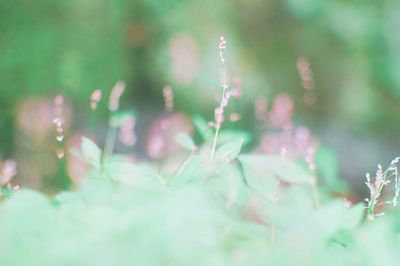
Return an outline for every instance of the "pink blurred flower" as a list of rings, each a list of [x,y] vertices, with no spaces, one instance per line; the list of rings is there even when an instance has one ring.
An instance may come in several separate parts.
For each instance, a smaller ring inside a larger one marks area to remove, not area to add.
[[[168,112],[172,112],[174,108],[174,94],[172,89],[170,85],[169,87],[168,85],[163,88],[163,94],[165,106],[165,110]]]
[[[132,114],[131,116],[127,116],[123,117],[121,122],[120,124],[119,139],[121,143],[127,146],[132,146],[136,143],[137,139],[136,135],[134,131],[136,123],[136,119]]]
[[[102,97],[102,93],[100,89],[95,89],[97,90],[93,91],[90,97],[90,106],[92,110],[96,110],[97,109],[97,105],[100,101]]]
[[[20,129],[26,134],[32,137],[41,139],[46,138],[52,134],[54,129],[53,124],[58,123],[58,124],[62,123],[64,129],[68,128],[71,115],[71,109],[67,102],[63,98],[59,97],[54,98],[54,102],[49,99],[34,97],[36,98],[28,98],[24,100],[17,105],[17,122]],[[62,103],[63,105],[63,116],[62,120],[55,121],[55,112],[59,113],[61,108],[55,108],[55,103],[59,104]]]
[[[173,140],[176,134],[180,132],[185,132],[189,134],[193,133],[193,128],[192,123],[190,118],[184,114],[178,113],[172,113],[168,114],[164,114],[157,118],[151,125],[149,130],[147,143],[146,148],[147,153],[151,158],[156,159],[162,158],[181,150],[180,146]]]
[[[269,117],[269,121],[271,125],[272,126],[276,128],[287,128],[291,126],[294,107],[294,104],[292,99],[288,94],[282,93],[276,96],[273,102],[271,112],[270,110]]]
[[[125,90],[126,85],[124,82],[120,81],[116,83],[112,90],[110,94],[109,103],[108,107],[110,111],[117,111],[119,108],[119,104],[120,98],[123,93]]]
[[[10,182],[13,177],[17,174],[17,164],[15,160],[9,159],[10,160],[6,160],[2,163],[0,177],[0,184],[3,185],[4,185]]]

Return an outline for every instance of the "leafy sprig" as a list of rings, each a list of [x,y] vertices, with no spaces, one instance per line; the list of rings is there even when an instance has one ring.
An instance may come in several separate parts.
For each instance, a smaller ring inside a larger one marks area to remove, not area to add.
[[[377,213],[376,208],[381,205],[388,204],[396,208],[400,191],[399,185],[399,181],[398,164],[400,157],[396,157],[390,164],[386,170],[383,170],[382,166],[378,164],[378,169],[376,172],[375,178],[373,182],[369,173],[366,174],[366,184],[369,190],[369,198],[364,199],[368,203],[367,208],[367,220],[374,220],[378,216],[384,215],[383,211],[382,213]],[[393,186],[394,194],[392,200],[386,201],[381,199],[382,197],[383,190],[391,184],[394,183]]]

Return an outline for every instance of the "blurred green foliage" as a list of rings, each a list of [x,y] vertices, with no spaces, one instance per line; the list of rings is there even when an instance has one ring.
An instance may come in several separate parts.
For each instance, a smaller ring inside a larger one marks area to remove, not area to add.
[[[176,110],[195,115],[194,124],[202,140],[209,143],[210,131],[206,121],[212,117],[220,91],[218,85],[218,37],[225,34],[228,44],[226,59],[232,77],[241,77],[244,97],[232,107],[243,117],[234,131],[231,124],[225,124],[219,140],[216,161],[209,161],[209,146],[198,148],[188,135],[176,135],[173,139],[187,150],[187,158],[173,174],[161,174],[148,165],[130,163],[127,158],[119,156],[104,157],[100,148],[86,138],[78,157],[92,166],[92,172],[75,192],[63,192],[53,199],[27,189],[14,194],[8,188],[0,207],[0,265],[125,265],[266,265],[394,265],[399,247],[397,237],[399,230],[397,210],[371,223],[362,221],[364,208],[360,205],[349,208],[331,195],[347,193],[346,187],[339,179],[339,158],[331,148],[322,146],[316,156],[318,183],[324,185],[319,192],[321,204],[319,209],[311,193],[309,173],[301,163],[289,161],[274,155],[239,155],[242,145],[255,144],[253,137],[264,133],[254,127],[253,102],[264,97],[269,104],[278,92],[287,91],[296,101],[296,123],[307,125],[322,132],[337,123],[352,134],[388,137],[394,144],[400,131],[398,120],[400,87],[400,41],[399,28],[400,2],[393,0],[382,1],[254,0],[186,0],[52,1],[2,0],[0,6],[0,158],[17,157],[20,175],[34,181],[54,174],[60,167],[48,151],[54,149],[54,139],[40,116],[43,110],[51,117],[51,99],[58,94],[66,96],[72,123],[70,133],[93,126],[89,118],[89,96],[95,88],[103,89],[103,100],[99,105],[97,123],[107,125],[107,95],[118,80],[126,80],[128,88],[122,99],[124,110],[134,108],[140,123],[138,135],[148,137],[149,121],[163,110],[161,89],[167,84],[173,87]],[[307,105],[305,88],[298,70],[298,58],[306,58],[312,73],[314,103]],[[284,184],[283,197],[276,208],[277,178]],[[20,125],[21,106],[28,101],[26,127]],[[60,181],[53,177],[50,184],[27,184],[34,187],[56,187]],[[99,136],[105,132],[104,126],[98,126]],[[170,161],[157,160],[158,167]],[[145,139],[138,146],[144,147]]]
[[[225,35],[228,42],[227,61],[232,75],[242,77],[245,94],[238,107],[244,119],[238,124],[242,129],[254,131],[252,116],[254,99],[265,97],[269,103],[276,92],[287,91],[295,98],[297,119],[317,131],[326,129],[329,123],[342,125],[352,133],[388,137],[393,141],[400,131],[397,119],[400,82],[399,74],[400,52],[400,40],[398,36],[400,4],[396,1],[375,1],[257,0],[214,1],[176,0],[160,1],[152,0],[92,2],[88,1],[60,1],[38,0],[33,4],[27,0],[0,1],[0,132],[0,149],[3,157],[13,156],[17,153],[15,145],[17,132],[15,122],[19,111],[17,105],[30,97],[42,96],[50,98],[59,93],[64,94],[73,106],[73,128],[85,128],[89,115],[80,115],[88,111],[89,94],[96,88],[101,88],[106,98],[115,81],[126,80],[129,89],[123,99],[125,105],[138,109],[138,116],[147,121],[162,109],[161,88],[167,84],[173,86],[177,110],[210,117],[215,106],[214,97],[221,92],[212,84],[217,78],[218,53],[217,44],[219,35]],[[311,107],[302,101],[305,93],[295,63],[302,56],[309,60],[315,84],[314,93],[317,101]],[[181,80],[170,70],[177,66],[180,71],[187,69],[188,60],[196,73],[186,82]],[[172,45],[178,38],[184,56],[175,62]],[[102,103],[99,107],[103,122],[107,117],[106,104]]]
[[[101,163],[101,149],[89,139],[83,138],[81,148],[75,155],[92,166],[90,175],[85,178],[76,191],[63,192],[52,198],[28,189],[4,195],[0,207],[0,263],[5,266],[26,265],[73,265],[78,266],[105,265],[236,265],[352,265],[357,266],[396,265],[399,244],[397,238],[399,231],[397,210],[374,221],[364,221],[364,205],[347,206],[341,199],[336,199],[329,193],[321,192],[321,205],[317,207],[310,191],[310,174],[297,163],[278,156],[266,155],[238,155],[243,141],[233,141],[219,147],[214,161],[209,159],[210,148],[204,145],[185,166],[183,171],[170,176],[158,173],[146,164],[134,164],[120,155],[114,155]],[[237,159],[244,167],[240,170]],[[184,147],[189,142],[186,135]],[[22,249],[25,256],[19,255]]]

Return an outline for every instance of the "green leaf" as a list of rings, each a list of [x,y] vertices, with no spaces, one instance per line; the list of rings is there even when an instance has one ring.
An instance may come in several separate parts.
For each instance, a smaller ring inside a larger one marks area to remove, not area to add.
[[[104,167],[105,171],[111,179],[118,181],[125,185],[131,185],[137,187],[146,187],[157,186],[161,184],[161,177],[148,165],[143,163],[139,164],[134,164],[128,161],[126,157],[118,156],[114,155],[106,162]]]
[[[253,178],[262,178],[260,179],[275,177],[287,182],[292,183],[310,183],[310,173],[303,166],[296,162],[275,155],[255,154],[253,155],[243,155],[238,158],[242,164],[246,179],[249,176]]]
[[[205,119],[199,115],[195,115],[192,119],[196,129],[200,136],[203,140],[206,140],[212,137],[213,130],[210,127]]]
[[[189,151],[193,151],[197,149],[197,147],[194,142],[190,135],[184,132],[181,132],[177,134],[174,139],[176,143],[180,145],[183,148]]]
[[[99,147],[91,140],[85,137],[82,137],[82,139],[81,150],[83,159],[92,165],[97,168],[100,168],[101,162],[101,155],[102,153]]]
[[[311,219],[310,224],[315,231],[317,231],[319,236],[328,238],[340,230],[345,229],[353,229],[359,225],[363,218],[365,208],[364,208],[363,204],[357,204],[350,208],[345,207],[342,200],[337,200],[330,202],[317,211],[311,215]]]
[[[227,162],[234,160],[239,154],[241,150],[241,148],[243,144],[243,139],[241,138],[229,142],[219,147],[216,152],[216,157],[224,160]]]
[[[218,144],[222,144],[225,143],[238,139],[242,139],[243,141],[243,145],[245,145],[249,143],[251,141],[252,137],[250,133],[242,130],[224,129],[226,130],[221,130],[218,137]]]
[[[247,185],[252,191],[257,193],[263,196],[272,194],[276,186],[276,181],[275,176],[272,172],[268,173],[263,171],[263,169],[258,169],[250,164],[242,160],[242,156],[239,156],[240,166],[241,164],[244,180]]]
[[[243,206],[246,202],[247,198],[247,188],[239,170],[235,165],[229,163],[219,162],[217,165],[216,175],[207,182],[207,186],[213,194],[214,199],[221,200],[225,207],[230,207],[231,205],[238,204]]]
[[[207,178],[207,168],[205,164],[204,159],[199,155],[196,154],[190,158],[185,165],[180,173],[179,173],[173,178],[172,183],[177,184],[183,184],[195,182],[203,181],[206,176]]]

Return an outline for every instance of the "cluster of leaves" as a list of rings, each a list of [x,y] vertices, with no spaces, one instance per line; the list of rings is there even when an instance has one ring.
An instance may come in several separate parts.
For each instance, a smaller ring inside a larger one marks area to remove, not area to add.
[[[6,198],[0,205],[0,261],[3,266],[20,265],[72,265],[76,266],[105,265],[359,265],[396,265],[396,253],[400,247],[397,237],[400,228],[394,212],[373,222],[363,222],[365,207],[360,204],[351,207],[325,193],[320,193],[322,205],[315,207],[311,193],[309,174],[306,168],[281,156],[265,155],[239,155],[244,139],[235,139],[218,147],[214,160],[209,159],[210,148],[207,144],[199,148],[188,135],[179,134],[175,140],[191,154],[173,175],[165,176],[158,173],[149,163],[133,164],[121,155],[113,155],[103,160],[101,149],[89,139],[83,138],[81,148],[73,153],[91,165],[92,169],[77,191],[63,192],[52,198],[31,190],[23,189]]]

